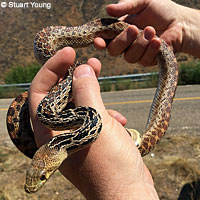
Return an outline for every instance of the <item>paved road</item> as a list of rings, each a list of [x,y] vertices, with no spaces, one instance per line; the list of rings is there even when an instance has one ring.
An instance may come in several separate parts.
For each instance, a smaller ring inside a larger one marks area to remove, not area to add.
[[[102,95],[107,108],[114,109],[120,112],[127,117],[128,121],[127,126],[129,128],[134,128],[139,131],[143,132],[145,127],[149,111],[153,97],[154,97],[155,89],[140,89],[136,90],[133,90],[117,92],[103,93]],[[173,104],[172,115],[170,123],[169,132],[177,132],[181,133],[182,131],[190,133],[194,132],[196,134],[200,134],[200,85],[196,85],[192,86],[179,86],[176,93],[175,100]]]
[[[127,127],[136,129],[141,132],[144,130],[148,114],[155,91],[155,89],[140,89],[136,90],[132,90],[113,92],[102,93],[103,99],[107,108],[117,110],[127,117],[128,120]],[[183,133],[196,134],[200,135],[200,85],[195,85],[193,86],[179,86],[177,90],[176,97],[173,105],[172,116],[169,127],[168,132],[173,133]],[[0,99],[0,144],[10,145],[9,140],[7,136],[6,125],[6,121],[5,123],[7,109],[12,100],[13,99]]]

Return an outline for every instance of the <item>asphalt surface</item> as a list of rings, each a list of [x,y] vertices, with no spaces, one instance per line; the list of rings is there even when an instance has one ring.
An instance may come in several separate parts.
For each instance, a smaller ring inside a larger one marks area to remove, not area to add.
[[[142,89],[111,92],[102,93],[102,97],[107,108],[116,110],[123,114],[128,120],[127,127],[135,129],[142,133],[144,131],[153,96],[154,98],[155,88],[153,89]],[[175,100],[173,104],[172,115],[169,128],[167,133],[174,133],[178,134],[185,133],[191,134],[200,135],[200,85],[179,86],[176,93]],[[6,117],[7,109],[12,101],[14,99],[0,99],[0,145],[2,144],[8,146],[12,145],[8,137],[6,127]]]
[[[129,90],[117,92],[102,93],[103,98],[107,108],[116,110],[123,114],[128,120],[127,125],[128,128],[133,128],[137,130],[142,133],[144,131],[152,101],[155,93],[155,88],[153,89],[147,89]],[[179,86],[177,89],[175,99],[173,105],[171,116],[170,125],[167,132],[173,132],[180,133],[183,131],[186,133],[192,133],[200,135],[200,85],[191,85],[193,86],[187,85],[189,86]]]

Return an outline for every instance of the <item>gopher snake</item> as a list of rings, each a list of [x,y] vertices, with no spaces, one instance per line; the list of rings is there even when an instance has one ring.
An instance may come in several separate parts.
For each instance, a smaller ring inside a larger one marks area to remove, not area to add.
[[[46,127],[55,130],[77,129],[73,131],[53,137],[49,142],[38,149],[35,144],[33,132],[31,128],[28,107],[28,93],[26,92],[18,96],[10,105],[7,116],[7,126],[9,134],[13,142],[19,150],[27,156],[33,158],[31,166],[27,171],[25,189],[29,193],[37,191],[69,155],[91,144],[98,136],[101,130],[102,125],[100,116],[95,109],[88,107],[78,107],[74,109],[66,109],[71,90],[73,69],[72,67],[66,78],[53,88],[50,92],[41,102],[38,107],[37,112],[39,118]],[[168,127],[169,123],[172,104],[177,85],[178,73],[178,66],[173,52],[163,40],[157,58],[160,68],[158,85],[150,111],[145,132],[140,138],[138,132],[133,129],[127,129],[127,131],[134,139],[142,156],[146,155],[153,149],[155,145],[164,135]],[[101,37],[105,39],[112,39],[125,29],[130,24],[114,19],[103,18],[95,20],[84,25],[75,27],[53,26],[45,28],[37,34],[34,41],[35,53],[37,59],[43,63],[51,57],[60,49],[66,46],[79,47],[87,46],[92,43],[95,37]]]

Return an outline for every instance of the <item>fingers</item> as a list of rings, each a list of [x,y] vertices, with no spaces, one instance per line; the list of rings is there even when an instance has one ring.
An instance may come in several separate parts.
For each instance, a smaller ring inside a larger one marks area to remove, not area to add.
[[[135,26],[131,25],[129,27],[120,34],[113,39],[110,43],[107,48],[110,55],[114,56],[118,56],[119,55],[127,49],[137,37],[138,33],[138,29]]]
[[[159,39],[154,35],[156,34],[154,29],[151,27],[146,27],[142,33],[140,34],[139,34],[138,38],[134,41],[133,42],[125,52],[124,57],[127,62],[131,63],[135,63],[137,62],[145,66],[153,65],[156,63],[155,60],[157,54],[160,46],[160,39]]]
[[[68,68],[74,63],[75,57],[75,53],[73,49],[69,47],[67,47],[57,52],[56,55],[49,59],[44,65],[36,76],[32,82],[31,86],[31,90],[37,93],[43,94],[43,96],[50,91],[50,90],[57,82],[60,78],[64,76]]]
[[[67,70],[74,62],[75,57],[75,53],[73,49],[71,48],[65,48],[55,53],[57,54],[47,61],[38,73],[32,82],[31,86],[29,90],[29,106],[30,114],[33,126],[35,139],[38,146],[40,146],[46,142],[54,135],[58,134],[60,132],[53,132],[49,130],[42,125],[38,119],[36,115],[36,110],[40,102],[44,97],[51,89],[57,82],[60,78],[64,76]]]
[[[120,2],[116,4],[111,4],[107,6],[107,13],[112,16],[117,17],[118,17],[128,14],[136,14],[142,10],[147,6],[147,2],[145,5],[145,2],[142,0],[137,0],[133,1],[127,0],[120,0],[122,1],[118,1]]]
[[[156,56],[159,50],[161,43],[160,39],[156,37],[156,32],[154,28],[149,26],[145,28],[143,32],[139,33],[139,31],[137,27],[133,25],[130,25],[129,27],[122,32],[111,41],[107,47],[108,51],[111,56],[119,56],[119,55],[124,53],[124,57],[127,62],[130,63],[139,63],[144,66],[151,66],[156,64]],[[106,45],[105,41],[101,38],[96,38],[94,42],[95,47],[99,49],[103,49],[107,46]]]
[[[97,80],[96,75],[94,71],[99,71],[101,67],[101,64],[99,60],[95,59],[90,59],[87,63],[91,65],[82,65],[76,68],[76,69],[73,75],[73,95],[76,107],[77,106],[89,106],[94,108],[101,114],[102,118],[103,124],[109,124],[108,121],[112,118],[108,117],[109,115],[113,118],[117,120],[121,125],[125,126],[127,122],[127,120],[123,115],[116,111],[112,110],[106,110],[103,103],[100,92],[99,84]]]
[[[145,50],[143,55],[142,56],[139,60],[138,62],[137,60],[138,63],[144,66],[149,66],[156,65],[157,61],[156,59],[157,55],[158,52],[161,44],[161,42],[159,38],[153,38],[152,41],[150,41],[148,45],[146,50]]]
[[[86,65],[86,64],[80,66],[75,69],[73,76],[73,95],[76,107],[77,106],[89,106],[95,108],[101,115],[102,116],[107,116],[107,112],[104,106],[100,93],[100,89],[98,81],[96,77],[93,67],[100,68],[100,63],[97,59],[95,60],[93,59],[91,63],[91,60],[89,61],[90,65]]]
[[[118,49],[123,49],[127,48],[134,39],[136,39],[138,32],[138,28],[136,26],[132,25],[131,25],[126,29],[123,32],[117,36],[109,43],[108,48],[109,53],[114,56],[117,55],[119,55],[121,52],[118,53]],[[94,45],[97,49],[101,50],[105,48],[106,46],[106,42],[102,38],[98,37],[94,39]]]
[[[156,33],[154,28],[150,27],[146,27],[142,33],[138,34],[138,28],[132,25],[125,30],[115,38],[111,41],[107,48],[110,55],[115,56],[117,56],[123,53],[124,53],[124,57],[127,62],[131,63],[135,63],[137,62],[145,66],[148,66],[156,64],[155,59],[157,54],[160,47],[161,41],[156,37]]]
[[[120,113],[114,110],[108,109],[110,110],[107,110],[109,115],[114,118],[120,123],[123,125],[121,126],[125,126],[127,122],[127,119]]]
[[[60,78],[64,76],[68,68],[73,64],[75,57],[75,53],[73,49],[71,48],[64,48],[64,49],[57,52],[56,55],[47,61],[37,74],[32,82],[31,86],[29,90],[30,103],[31,109],[31,114],[36,116],[35,112],[39,103],[57,82]]]
[[[101,50],[105,48],[106,47],[106,43],[102,38],[98,37],[94,39],[94,45],[97,49]]]
[[[93,69],[95,73],[96,77],[99,77],[101,70],[101,63],[98,59],[94,58],[90,58],[87,62],[87,64],[91,66]]]

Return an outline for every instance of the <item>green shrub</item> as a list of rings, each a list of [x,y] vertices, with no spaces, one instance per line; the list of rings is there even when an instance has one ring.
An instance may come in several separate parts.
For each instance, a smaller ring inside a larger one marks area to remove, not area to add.
[[[118,79],[120,80],[117,80],[115,84],[115,88],[117,91],[124,90],[132,89],[131,84],[132,86],[132,82],[131,79],[127,79],[122,81],[123,80]]]
[[[0,87],[0,98],[12,98],[17,96],[21,93],[25,91],[22,90],[19,90],[15,87],[11,87],[7,88]]]
[[[112,91],[112,86],[113,84],[108,80],[103,80],[101,84],[100,83],[101,92],[107,92]]]
[[[32,64],[24,67],[20,66],[13,67],[8,73],[7,72],[4,80],[6,84],[23,83],[30,83],[33,79],[39,70],[40,68],[41,67],[37,64]]]
[[[179,84],[185,85],[188,84],[199,84],[200,82],[200,62],[196,62],[195,61],[186,63],[180,65],[179,74]]]
[[[148,87],[157,87],[158,84],[159,74],[158,75],[155,71],[154,74],[150,77],[149,84],[150,86]]]

